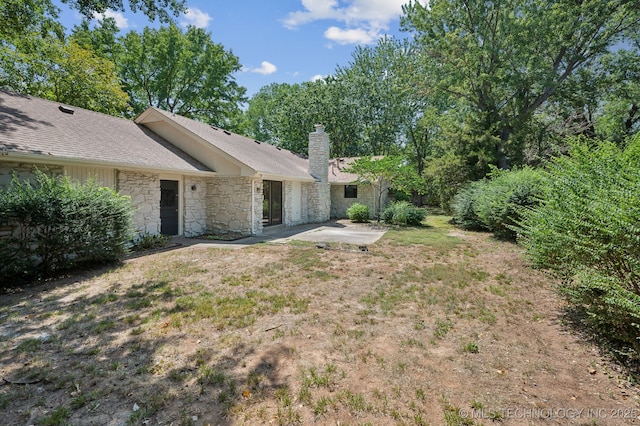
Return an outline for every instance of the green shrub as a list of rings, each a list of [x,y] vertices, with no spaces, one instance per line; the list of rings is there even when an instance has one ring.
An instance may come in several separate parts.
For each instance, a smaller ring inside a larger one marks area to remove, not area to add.
[[[454,222],[465,229],[476,230],[487,230],[493,232],[497,238],[512,240],[516,240],[516,231],[512,228],[520,220],[520,211],[524,208],[528,208],[537,204],[541,182],[541,175],[539,171],[527,167],[519,170],[508,171],[495,169],[490,175],[488,179],[470,183],[455,195],[452,205]]]
[[[369,221],[370,215],[369,209],[366,205],[359,203],[353,203],[346,211],[348,218],[354,222],[363,223]]]
[[[490,180],[480,187],[482,189],[475,193],[476,197],[473,207],[477,216],[486,228],[492,232],[499,239],[516,240],[516,232],[512,227],[520,220],[520,211],[524,208],[528,208],[537,204],[540,192],[541,178],[540,171],[527,167],[522,169],[509,171],[495,169],[490,175]]]
[[[479,195],[487,184],[487,180],[482,180],[469,183],[458,192],[453,199],[451,205],[454,223],[464,229],[471,230],[489,230],[475,211],[475,202]]]
[[[123,254],[131,237],[132,208],[128,198],[120,196],[113,189],[101,187],[93,182],[82,185],[74,183],[67,177],[50,177],[40,171],[36,171],[35,183],[21,182],[15,176],[7,188],[0,191],[0,227],[12,230],[12,235],[0,239],[0,257],[4,260],[0,267],[0,278],[29,279],[39,275],[44,276],[87,262],[107,262],[115,260]]]
[[[570,155],[554,159],[544,174],[540,206],[522,211],[523,216],[517,228],[520,242],[535,265],[556,271],[563,280],[562,290],[574,308],[585,313],[584,321],[628,356],[636,360],[640,358],[640,250],[640,136],[636,136],[624,151],[610,143],[602,143],[595,147],[578,142],[571,148]]]
[[[391,224],[417,226],[420,225],[426,216],[426,210],[415,206],[407,201],[396,201],[387,205],[382,214],[382,218],[385,223]]]

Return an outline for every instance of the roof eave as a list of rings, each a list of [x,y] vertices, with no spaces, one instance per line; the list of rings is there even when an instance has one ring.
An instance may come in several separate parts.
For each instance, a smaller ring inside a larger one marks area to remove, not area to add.
[[[165,122],[196,140],[203,146],[214,151],[216,153],[224,157],[238,166],[243,170],[242,175],[245,176],[259,172],[249,165],[241,161],[228,153],[217,147],[207,140],[177,122],[172,120],[155,107],[149,107],[134,120],[138,124],[143,125],[145,124],[144,120],[149,117],[159,117],[164,122]],[[244,169],[251,170],[248,172]]]
[[[24,160],[30,162],[44,164],[59,165],[63,166],[68,165],[75,165],[101,167],[107,167],[119,169],[124,169],[140,171],[184,174],[185,175],[212,176],[217,176],[217,173],[213,171],[176,169],[172,168],[144,166],[140,165],[117,162],[104,161],[100,160],[92,160],[69,157],[61,157],[39,154],[24,153],[9,151],[0,151],[0,160],[6,159],[17,160]]]
[[[308,177],[298,177],[281,175],[263,172],[258,172],[255,176],[264,180],[287,181],[312,182],[310,183],[317,182],[317,180],[310,176]]]

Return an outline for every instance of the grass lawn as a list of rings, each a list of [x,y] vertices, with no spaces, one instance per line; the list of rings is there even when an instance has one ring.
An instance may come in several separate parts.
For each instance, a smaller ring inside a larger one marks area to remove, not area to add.
[[[565,306],[548,275],[528,267],[518,246],[494,240],[488,234],[464,232],[448,225],[446,216],[429,216],[429,227],[391,229],[365,252],[354,246],[332,244],[332,250],[317,249],[313,243],[262,244],[239,250],[184,248],[133,259],[114,267],[73,276],[0,297],[0,407],[5,425],[236,425],[243,424],[396,425],[530,425],[603,425],[640,424],[639,389],[626,373],[566,323]]]

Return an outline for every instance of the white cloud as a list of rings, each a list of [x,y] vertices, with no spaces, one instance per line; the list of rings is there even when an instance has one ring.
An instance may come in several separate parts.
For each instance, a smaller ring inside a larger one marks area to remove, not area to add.
[[[370,44],[379,38],[380,34],[376,31],[367,30],[363,28],[349,29],[343,29],[333,26],[325,30],[324,36],[328,39],[339,44],[345,45],[350,44]]]
[[[93,16],[97,20],[103,20],[106,18],[112,18],[115,20],[117,27],[121,30],[125,29],[129,27],[128,20],[122,13],[109,10],[107,10],[103,13],[99,13],[95,12]]]
[[[345,0],[341,2],[342,8],[337,0],[301,0],[304,10],[292,12],[283,20],[283,24],[286,28],[295,29],[305,24],[320,20],[331,20],[343,24],[339,27],[335,25],[328,28],[324,34],[326,38],[340,44],[366,44],[374,42],[389,28],[389,23],[399,17],[402,13],[402,5],[406,4],[408,0]],[[420,0],[420,4],[427,4],[429,0]]]
[[[204,12],[197,8],[188,8],[185,14],[180,22],[183,27],[186,27],[190,25],[194,26],[198,28],[206,28],[209,24],[212,19],[213,19],[208,13]]]
[[[263,61],[260,67],[258,68],[244,68],[244,71],[248,71],[250,72],[257,73],[265,75],[269,75],[274,73],[277,71],[277,67],[273,64],[267,61]]]
[[[326,77],[322,75],[318,74],[313,76],[312,76],[310,80],[312,82],[320,81],[324,81]]]

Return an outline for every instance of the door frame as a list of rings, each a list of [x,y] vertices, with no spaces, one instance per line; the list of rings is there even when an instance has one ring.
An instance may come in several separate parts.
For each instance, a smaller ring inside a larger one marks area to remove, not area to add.
[[[160,191],[160,180],[178,181],[178,235],[183,235],[184,225],[184,181],[183,176],[179,175],[167,174],[160,174],[158,178],[158,191]],[[161,226],[160,211],[158,211],[158,232],[162,231],[161,230]],[[158,206],[160,202],[160,198],[158,204]]]
[[[263,208],[262,221],[263,227],[278,225],[284,223],[284,181],[263,180],[262,184],[263,190]],[[279,221],[275,222],[273,220],[273,208],[272,195],[273,183],[279,184],[280,192],[280,208]],[[268,206],[268,218],[265,219],[264,211],[265,207],[265,201]],[[270,197],[267,201],[267,191]],[[267,190],[267,186],[270,188]]]

